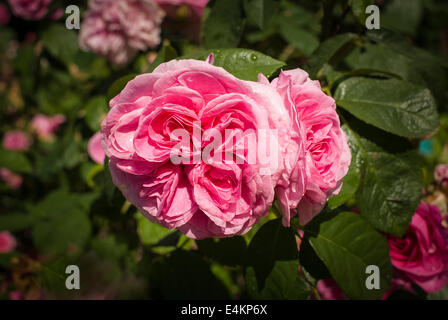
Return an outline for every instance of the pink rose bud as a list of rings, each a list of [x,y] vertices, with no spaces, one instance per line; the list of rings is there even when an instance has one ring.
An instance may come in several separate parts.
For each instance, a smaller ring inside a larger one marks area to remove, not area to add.
[[[55,133],[59,128],[61,124],[65,123],[65,116],[58,114],[50,117],[42,114],[37,114],[39,115],[34,116],[31,122],[31,128],[37,133],[40,138],[44,139],[48,139],[53,137]]]
[[[4,5],[0,3],[0,25],[7,25],[9,23],[10,19],[10,15],[8,10],[5,5]]]
[[[48,11],[48,7],[52,0],[8,0],[12,10],[13,14],[18,17],[29,20],[38,20],[42,18],[46,15]]]
[[[404,273],[410,280],[418,285],[428,293],[437,291],[445,287],[448,283],[448,230],[442,226],[442,218],[440,210],[435,206],[421,202],[416,211],[405,235],[401,238],[391,235],[387,236],[390,249],[390,253],[393,266]]]
[[[88,9],[81,26],[79,42],[82,49],[88,51],[92,51],[106,58],[112,63],[120,66],[124,66],[132,59],[133,59],[139,50],[145,51],[149,48],[155,48],[160,42],[160,25],[164,16],[164,12],[156,3],[151,0],[90,0]]]
[[[18,130],[12,130],[14,131],[10,131],[6,132],[3,138],[3,148],[10,150],[19,151],[24,151],[28,150],[31,144],[31,140],[30,139],[26,134],[25,132]]]
[[[95,162],[99,164],[103,164],[105,159],[105,153],[101,145],[101,134],[102,133],[98,132],[91,137],[88,143],[88,153],[91,159]]]
[[[272,81],[271,86],[277,90],[283,99],[285,109],[291,117],[295,119],[294,124],[290,129],[293,135],[293,142],[288,149],[288,153],[286,158],[289,178],[282,180],[277,188],[277,197],[282,208],[284,225],[289,226],[290,219],[298,213],[300,222],[303,226],[322,210],[329,198],[339,193],[342,186],[342,180],[347,173],[351,160],[351,154],[345,133],[342,131],[334,99],[328,96],[322,92],[319,82],[311,80],[306,72],[300,69],[296,69],[280,73],[279,77]],[[259,80],[263,83],[269,82],[262,76]],[[306,181],[305,191],[299,187]],[[306,173],[300,173],[306,165]]]
[[[8,231],[1,231],[0,234],[0,253],[8,253],[14,250],[16,246],[16,240],[14,236]]]
[[[240,80],[221,68],[204,61],[190,60],[174,60],[160,65],[151,73],[138,76],[127,84],[121,93],[110,101],[110,111],[102,123],[102,135],[104,150],[109,159],[109,167],[113,181],[129,201],[135,205],[145,217],[168,228],[176,228],[191,238],[226,237],[244,234],[262,217],[268,213],[274,199],[275,187],[280,177],[290,173],[285,168],[284,156],[291,143],[290,129],[293,124],[281,97],[274,87],[257,82]],[[302,190],[301,180],[297,179],[297,190]],[[303,168],[298,168],[295,174],[302,175]]]
[[[23,180],[22,176],[16,174],[5,168],[0,168],[0,177],[10,188],[15,190],[20,188],[23,182]]]

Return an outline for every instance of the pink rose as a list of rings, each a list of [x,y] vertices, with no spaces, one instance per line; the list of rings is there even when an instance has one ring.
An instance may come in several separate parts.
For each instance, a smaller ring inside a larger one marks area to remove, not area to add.
[[[82,23],[79,40],[81,48],[88,51],[93,51],[106,58],[111,62],[117,65],[121,66],[125,65],[136,55],[138,51],[156,47],[160,42],[160,25],[164,15],[163,10],[158,7],[158,5],[151,0],[89,0],[89,8]]]
[[[388,236],[388,241],[392,263],[394,267],[405,273],[408,278],[427,292],[433,292],[441,289],[448,284],[448,230],[442,226],[442,217],[439,209],[435,206],[421,202],[416,211],[405,235],[401,238],[391,235]]]
[[[4,5],[0,3],[0,25],[7,25],[9,23],[10,19],[10,15],[8,10],[5,5]]]
[[[103,148],[102,150],[101,141],[101,133],[97,131],[90,139],[88,143],[88,153],[91,159],[95,162],[99,164],[103,164],[105,159],[105,154]]]
[[[259,149],[267,146],[257,133],[266,132],[273,150],[289,140],[290,119],[276,90],[260,83],[239,80],[223,69],[203,61],[189,60],[174,60],[156,67],[153,73],[141,75],[130,81],[120,94],[110,101],[111,110],[102,123],[102,145],[110,160],[109,165],[113,181],[129,201],[135,205],[147,218],[168,228],[177,228],[189,237],[200,239],[207,237],[226,237],[245,233],[263,216],[267,214],[274,198],[274,188],[283,169],[281,155],[277,151],[266,157],[260,156]],[[227,155],[220,160],[218,155]],[[210,156],[205,158],[208,149]]]
[[[5,168],[0,168],[0,178],[12,189],[19,189],[23,182],[23,180],[22,176],[16,174]]]
[[[346,137],[340,126],[339,118],[336,112],[336,105],[334,100],[322,92],[319,82],[311,80],[306,72],[300,69],[296,69],[280,73],[280,76],[272,81],[271,85],[278,90],[284,101],[285,108],[296,121],[293,129],[295,136],[303,136],[303,142],[300,146],[300,138],[294,153],[299,154],[295,158],[291,156],[288,165],[291,171],[291,177],[288,185],[287,181],[283,181],[277,188],[277,196],[281,205],[284,217],[283,221],[285,226],[289,226],[289,221],[298,211],[301,225],[308,223],[325,205],[327,200],[338,193],[342,185],[342,179],[346,174],[351,161],[351,156]],[[306,186],[303,199],[296,185],[298,180],[306,181]],[[306,168],[304,177],[297,173]],[[260,81],[267,82],[267,79],[260,78]],[[299,151],[304,148],[304,155]]]
[[[3,138],[3,146],[5,149],[17,151],[24,151],[28,150],[31,144],[31,140],[30,139],[23,131],[17,130],[12,130],[14,131],[10,131],[6,132]]]
[[[8,0],[12,10],[13,14],[18,17],[29,20],[38,20],[45,16],[48,11],[48,7],[52,0]]]
[[[16,246],[16,241],[14,236],[8,231],[3,231],[1,232],[0,233],[0,253],[8,253],[14,250]]]
[[[65,116],[60,114],[52,116],[47,116],[43,114],[35,115],[31,121],[31,128],[37,133],[40,138],[45,139],[49,139],[53,138],[54,134],[65,121]]]

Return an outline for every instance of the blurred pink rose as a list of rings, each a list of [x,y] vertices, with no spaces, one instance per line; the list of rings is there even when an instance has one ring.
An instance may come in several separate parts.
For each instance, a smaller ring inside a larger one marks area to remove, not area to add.
[[[167,5],[172,6],[179,6],[183,4],[190,5],[188,6],[192,7],[199,16],[202,15],[203,10],[209,1],[210,0],[156,0],[157,3],[162,6],[162,7]]]
[[[113,63],[120,66],[126,65],[137,53],[138,51],[156,47],[160,42],[160,25],[164,16],[163,10],[155,3],[151,0],[89,0],[89,8],[82,23],[79,40],[81,48],[84,50],[92,51],[106,58]]]
[[[3,141],[3,148],[10,150],[19,151],[24,151],[28,150],[31,144],[31,140],[30,139],[25,132],[18,130],[12,130],[14,131],[9,131],[4,134]]]
[[[319,280],[317,283],[317,290],[322,300],[345,300],[347,299],[344,293],[343,292],[337,284],[332,278],[328,278],[330,279]]]
[[[8,0],[12,10],[13,14],[18,17],[29,20],[38,20],[45,16],[48,11],[48,7],[52,0]]]
[[[441,289],[448,284],[448,230],[442,226],[442,217],[439,209],[435,206],[421,202],[416,211],[405,235],[401,238],[391,235],[387,236],[390,249],[390,253],[393,266],[403,272],[412,281],[418,285],[427,292],[433,292]]]
[[[88,143],[88,153],[91,159],[95,162],[99,164],[103,164],[105,159],[105,153],[101,145],[101,133],[97,131],[90,139]]]
[[[438,185],[443,189],[446,189],[448,192],[448,164],[441,164],[436,166],[434,173],[435,180]]]
[[[296,119],[295,125],[291,130],[304,139],[303,144],[298,143],[299,150],[303,147],[305,151],[304,156],[294,148],[297,158],[291,157],[288,162],[292,172],[289,182],[284,180],[277,188],[277,196],[282,207],[284,217],[283,221],[285,226],[289,226],[289,221],[298,211],[301,225],[308,223],[325,206],[327,199],[337,194],[340,190],[343,178],[346,174],[351,161],[351,154],[346,137],[340,126],[339,118],[336,112],[336,105],[334,100],[322,92],[319,82],[311,80],[306,72],[300,69],[296,69],[280,73],[280,76],[272,81],[271,85],[278,90],[284,101],[285,106],[292,118]],[[299,180],[305,181],[306,185],[303,198],[303,191],[296,187]],[[297,173],[306,168],[305,178]],[[267,79],[261,78],[260,81],[267,82]]]
[[[37,133],[39,137],[44,139],[48,139],[53,137],[55,132],[57,131],[61,124],[65,122],[65,116],[60,114],[52,116],[47,116],[43,114],[39,114],[34,116],[30,124],[32,129]]]
[[[106,155],[110,158],[109,167],[114,182],[130,202],[137,206],[146,217],[169,228],[177,228],[187,236],[199,239],[209,237],[226,237],[245,233],[263,216],[267,214],[274,198],[274,187],[283,169],[279,153],[275,153],[265,161],[260,157],[250,158],[250,154],[265,146],[255,132],[265,130],[269,136],[270,130],[278,130],[277,140],[270,141],[273,149],[289,140],[290,119],[275,88],[255,82],[239,80],[225,70],[203,61],[191,60],[174,60],[156,67],[153,73],[141,75],[130,81],[120,94],[110,101],[111,110],[102,123],[102,142]],[[190,162],[217,141],[214,135],[221,136],[226,129],[226,137],[214,146],[215,154],[231,155],[227,158],[219,160],[212,157]],[[178,136],[178,130],[188,135],[185,148],[176,146],[185,141]],[[176,165],[172,158],[173,153],[182,156],[185,162]]]
[[[10,19],[10,15],[8,10],[5,5],[4,5],[0,3],[0,25],[7,25],[9,23]]]
[[[16,174],[5,168],[0,168],[0,178],[12,189],[19,189],[23,182],[23,177],[17,174]]]
[[[8,253],[14,250],[16,246],[16,240],[14,236],[8,231],[1,231],[0,234],[0,253]]]

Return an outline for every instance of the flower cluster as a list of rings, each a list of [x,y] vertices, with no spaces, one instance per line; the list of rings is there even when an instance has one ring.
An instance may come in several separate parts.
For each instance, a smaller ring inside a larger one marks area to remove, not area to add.
[[[223,237],[246,233],[267,212],[277,194],[284,213],[283,223],[288,226],[290,217],[303,209],[302,223],[306,223],[321,209],[328,197],[338,192],[343,177],[347,172],[351,157],[345,136],[340,127],[333,100],[322,92],[318,83],[310,80],[304,71],[298,70],[283,73],[271,83],[261,76],[259,82],[240,80],[221,68],[212,66],[213,56],[206,61],[188,60],[172,61],[162,64],[151,73],[135,77],[110,103],[111,110],[102,123],[102,143],[106,154],[110,159],[109,165],[113,180],[129,201],[136,205],[147,218],[170,228],[176,228],[192,238]]]

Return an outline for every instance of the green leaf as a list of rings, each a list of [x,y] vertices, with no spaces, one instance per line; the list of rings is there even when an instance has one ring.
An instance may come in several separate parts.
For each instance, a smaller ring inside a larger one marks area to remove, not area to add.
[[[386,28],[390,28],[407,34],[413,36],[415,36],[421,21],[423,13],[423,4],[421,0],[392,0],[387,3],[384,12],[381,13],[381,26]]]
[[[305,300],[311,295],[311,287],[303,278],[299,276],[298,269],[299,265],[297,260],[291,260],[289,261],[276,261],[274,266],[267,277],[265,286],[260,290],[258,286],[256,275],[254,268],[249,267],[246,272],[245,280],[249,296],[253,299],[260,300]]]
[[[112,260],[117,261],[125,256],[128,252],[127,246],[125,243],[118,241],[114,235],[109,235],[104,238],[96,238],[92,240],[92,247],[98,255],[102,260]]]
[[[336,282],[347,296],[353,299],[380,299],[383,295],[385,291],[389,289],[391,276],[391,265],[388,245],[384,237],[370,226],[363,218],[356,214],[351,212],[344,212],[337,214],[324,211],[309,223],[305,228],[305,233],[309,233],[309,240],[316,253],[325,264]],[[380,289],[367,289],[365,282],[368,276],[365,269],[370,265],[375,265],[379,267],[380,273]]]
[[[357,77],[353,77],[346,80],[339,84],[336,90],[334,97],[338,106],[340,106],[367,123],[387,131],[401,136],[415,138],[423,137],[432,133],[437,129],[439,123],[436,103],[431,93],[428,89],[407,82],[394,79],[384,80]]]
[[[153,287],[157,285],[164,299],[224,299],[228,298],[228,293],[225,287],[221,281],[217,279],[210,269],[210,266],[204,261],[199,253],[192,251],[177,250],[171,253],[169,257],[156,264],[152,264],[152,277],[150,280]]]
[[[196,241],[197,246],[199,251],[203,253],[208,257],[224,265],[233,266],[240,265],[244,265],[246,256],[247,247],[244,238],[239,236],[234,236],[236,237],[218,239],[212,238]]]
[[[355,49],[346,59],[347,64],[353,69],[364,69],[377,70],[386,74],[392,73],[401,79],[420,85],[425,86],[426,82],[420,72],[415,67],[414,60],[387,47],[367,42],[365,42],[362,48]]]
[[[273,284],[269,277],[275,274],[274,269],[277,261],[297,261],[298,255],[297,244],[293,232],[289,229],[283,227],[281,223],[281,219],[275,219],[264,224],[258,231],[252,239],[249,245],[247,255],[248,269],[253,269],[253,271],[247,270],[247,272],[253,272],[256,280],[256,287],[258,291],[262,292],[267,284]],[[294,273],[285,275],[291,280],[295,279],[296,274],[298,270]]]
[[[448,300],[448,286],[445,287],[445,288],[435,292],[431,293],[428,294],[428,300]]]
[[[419,202],[422,188],[422,171],[418,159],[417,151],[399,151],[399,145],[406,142],[395,141],[390,148],[395,149],[393,153],[385,150],[373,141],[382,134],[375,129],[370,133],[362,132],[363,136],[344,125],[344,130],[347,135],[352,155],[352,162],[356,163],[361,173],[361,183],[356,194],[356,202],[363,216],[376,228],[382,231],[400,236],[404,234]],[[386,135],[386,139],[392,140],[393,138]]]
[[[60,24],[50,24],[50,26],[43,32],[42,37],[42,42],[44,47],[55,57],[68,64],[72,62],[76,55],[79,50],[78,43],[78,38],[77,34],[73,30],[69,30],[64,26]]]
[[[301,51],[304,55],[308,56],[312,53],[318,48],[319,44],[319,40],[316,35],[310,32],[300,28],[298,28],[294,25],[286,24],[281,24],[281,28],[280,31],[283,38],[288,42],[295,48]]]
[[[97,96],[90,99],[89,100],[86,105],[86,111],[85,118],[86,122],[91,130],[95,132],[99,131],[101,127],[101,122],[107,114],[108,110],[107,102],[106,97],[102,96]]]
[[[36,217],[30,214],[18,213],[11,213],[13,214],[8,214],[0,215],[0,230],[8,230],[12,232],[20,231],[27,228],[31,226],[35,223],[36,219]]]
[[[249,25],[256,26],[261,29],[268,25],[274,15],[275,15],[279,8],[279,1],[275,0],[244,0],[244,8],[247,19]]]
[[[335,209],[340,206],[347,202],[347,201],[353,197],[358,189],[360,182],[360,171],[355,161],[352,161],[350,165],[349,170],[347,174],[343,179],[343,184],[341,189],[339,193],[328,200],[328,205],[330,209]]]
[[[149,73],[153,72],[155,68],[161,64],[162,63],[167,62],[174,59],[178,57],[178,55],[175,49],[171,46],[164,46],[160,51],[157,56],[156,58],[149,67],[147,71]]]
[[[125,76],[121,77],[112,83],[112,84],[109,88],[107,94],[107,99],[110,100],[112,99],[122,91],[127,84],[127,83],[133,79],[138,75],[134,74],[130,74]]]
[[[240,41],[244,28],[245,21],[243,15],[243,0],[215,0],[212,4],[211,11],[207,12],[208,7],[204,13],[204,18],[202,24],[202,42],[205,48],[211,49],[214,48],[226,48],[237,47]]]
[[[353,15],[355,16],[360,24],[364,26],[365,25],[366,15],[366,10],[367,6],[374,4],[374,0],[349,0],[349,4],[351,7]]]
[[[181,57],[178,59],[188,59],[205,60],[211,52],[214,54],[214,65],[225,69],[230,73],[239,78],[245,80],[257,81],[258,74],[262,72],[265,76],[269,77],[281,67],[285,66],[285,63],[272,58],[259,52],[253,50],[247,49],[233,48],[235,49],[226,49],[206,50],[196,54]]]
[[[151,222],[140,213],[139,212],[136,214],[137,224],[137,233],[142,243],[145,245],[151,246],[156,245],[162,240],[171,234],[175,232],[175,231],[166,228],[156,223]]]
[[[90,204],[93,199],[89,194],[87,198],[85,195],[66,193],[68,192],[58,191],[49,195],[32,209],[32,214],[40,219],[35,225],[32,236],[34,244],[40,252],[51,255],[61,254],[67,252],[72,245],[81,248],[85,245],[90,236],[91,230],[91,225],[88,215],[88,211]]]
[[[320,72],[327,63],[331,64],[335,64],[341,60],[350,52],[354,45],[354,42],[358,39],[357,35],[350,33],[344,33],[328,39],[322,43],[319,47],[312,55],[305,66],[305,70],[309,72],[311,78],[314,79],[319,78],[323,75]]]
[[[9,150],[2,149],[0,153],[0,167],[8,169],[16,173],[32,173],[32,168],[30,163],[24,154],[20,152]]]

